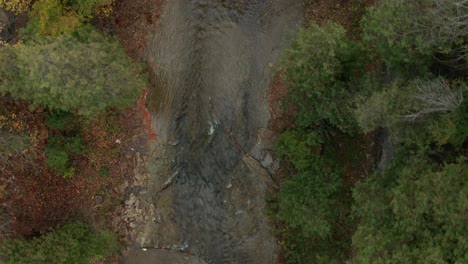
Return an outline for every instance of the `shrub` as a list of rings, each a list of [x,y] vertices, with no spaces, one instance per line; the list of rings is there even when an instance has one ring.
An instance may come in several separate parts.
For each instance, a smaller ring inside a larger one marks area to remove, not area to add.
[[[48,146],[46,150],[46,152],[47,158],[45,162],[49,167],[53,168],[61,175],[65,178],[70,178],[74,176],[74,170],[69,164],[69,156],[67,152],[61,149],[56,146]]]
[[[308,133],[303,131],[290,129],[282,133],[279,138],[275,145],[275,149],[277,153],[280,158],[291,162],[297,170],[301,171],[305,169],[310,166],[309,161],[315,154],[311,152],[315,148],[319,148],[320,144],[323,142],[320,136],[314,131],[309,131]]]
[[[48,141],[46,149],[46,154],[47,156],[46,163],[49,167],[53,168],[61,175],[65,178],[70,178],[74,176],[75,171],[70,162],[71,157],[80,153],[84,150],[84,145],[79,135],[71,137],[71,136],[66,137],[59,135],[61,136],[51,136]]]
[[[48,145],[53,146],[55,146],[64,150],[68,153],[72,155],[81,153],[82,152],[84,148],[84,144],[81,138],[80,134],[78,134],[74,136],[69,136],[55,135],[51,136],[48,141]]]
[[[340,177],[339,170],[328,161],[317,155],[313,159],[309,160],[309,169],[300,172],[293,177],[285,181],[279,193],[279,212],[277,218],[284,222],[293,229],[300,228],[304,237],[319,237],[323,239],[331,236],[335,216],[333,212],[333,199],[330,199],[340,186]]]
[[[306,134],[300,131],[294,130],[288,130],[282,134],[275,146],[278,155],[283,159],[292,163],[297,173],[297,175],[285,181],[279,193],[280,200],[279,205],[280,211],[277,217],[279,220],[284,221],[293,228],[301,228],[309,237],[313,233],[322,237],[326,237],[329,230],[329,226],[325,220],[318,219],[331,211],[324,210],[328,201],[328,197],[336,190],[336,186],[339,186],[339,177],[336,169],[328,160],[323,158],[316,150],[321,148],[319,144],[323,142],[319,135],[313,131]],[[311,219],[317,219],[316,223]],[[313,230],[317,228],[322,230]]]
[[[5,259],[3,263],[7,264],[26,263],[35,263],[80,264],[87,264],[93,259],[100,259],[106,255],[114,252],[118,247],[118,243],[115,234],[108,230],[96,232],[81,223],[69,223],[42,236],[27,240],[19,239],[4,241],[1,247],[6,250],[0,253]]]
[[[45,125],[50,128],[55,129],[61,130],[65,130],[67,126],[69,126],[73,119],[73,114],[69,112],[63,111],[51,111],[46,114],[46,116],[44,122]]]
[[[0,62],[5,63],[5,67],[0,67],[0,77],[5,77],[0,80],[0,94],[10,93],[13,97],[32,101],[33,106],[42,105],[54,110],[71,112],[77,110],[79,114],[90,116],[106,110],[111,107],[121,108],[128,106],[139,93],[145,84],[140,75],[140,68],[136,66],[126,54],[115,39],[105,36],[90,28],[83,28],[72,34],[64,35],[54,39],[47,39],[33,42],[13,48],[9,47],[0,49]],[[15,64],[11,65],[9,58],[14,58]]]

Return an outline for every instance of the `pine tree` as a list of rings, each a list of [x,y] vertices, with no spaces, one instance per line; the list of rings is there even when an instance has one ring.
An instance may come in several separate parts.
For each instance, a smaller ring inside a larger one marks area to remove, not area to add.
[[[73,111],[77,110],[79,114],[89,115],[106,110],[109,107],[124,107],[130,104],[145,84],[140,74],[140,70],[125,53],[116,40],[105,36],[89,28],[85,27],[72,34],[64,35],[57,38],[33,41],[13,47],[5,47],[0,49],[0,94],[8,94],[18,99],[31,100],[33,106],[44,106],[52,109],[66,111]]]

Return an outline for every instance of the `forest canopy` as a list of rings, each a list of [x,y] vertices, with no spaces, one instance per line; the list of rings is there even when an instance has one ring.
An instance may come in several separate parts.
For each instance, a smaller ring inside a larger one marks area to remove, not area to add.
[[[468,263],[468,229],[466,225],[468,208],[467,163],[468,111],[467,107],[468,87],[466,80],[468,52],[468,19],[468,2],[463,0],[419,0],[413,1],[383,0],[366,9],[357,29],[351,32],[335,22],[312,23],[299,31],[280,67],[284,72],[283,78],[292,88],[287,101],[297,109],[295,124],[282,133],[276,147],[277,153],[292,166],[292,176],[284,181],[273,203],[273,216],[288,263],[423,263]],[[377,151],[363,155],[359,152],[371,138]],[[355,164],[360,168],[361,180],[350,179],[352,166],[348,164]],[[374,164],[369,171],[362,169],[369,156],[375,156]]]

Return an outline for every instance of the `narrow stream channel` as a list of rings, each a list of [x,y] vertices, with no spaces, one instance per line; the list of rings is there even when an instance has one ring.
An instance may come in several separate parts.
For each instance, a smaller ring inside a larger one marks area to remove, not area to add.
[[[262,147],[258,145],[258,130],[266,128],[269,117],[268,104],[268,86],[274,74],[270,66],[276,63],[280,54],[302,21],[302,0],[168,0],[162,15],[158,32],[149,44],[146,53],[149,61],[156,65],[154,87],[150,87],[147,102],[153,121],[152,126],[159,139],[152,144],[148,163],[149,179],[149,191],[140,198],[150,204],[149,221],[142,224],[136,237],[136,245],[128,258],[128,263],[274,263],[277,258],[277,247],[263,212],[265,194],[269,187],[268,176],[260,164]]]

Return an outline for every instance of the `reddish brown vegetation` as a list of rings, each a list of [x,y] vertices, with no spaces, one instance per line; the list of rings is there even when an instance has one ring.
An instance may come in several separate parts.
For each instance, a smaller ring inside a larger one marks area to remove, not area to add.
[[[137,1],[135,0],[121,0],[116,2],[115,11],[115,27],[120,40],[129,55],[134,58],[139,59],[143,59],[143,55],[146,45],[158,28],[157,22],[161,14],[163,6],[164,0]]]
[[[273,80],[270,86],[269,101],[269,108],[271,116],[269,122],[268,127],[272,130],[279,133],[284,131],[287,128],[292,126],[295,120],[296,110],[294,106],[288,105],[286,101],[286,97],[290,89],[283,78],[284,70],[280,70],[276,75]]]
[[[350,1],[352,0],[318,0],[308,6],[305,13],[306,23],[314,22],[321,24],[331,21],[335,22],[343,26],[348,31],[348,35],[352,38],[355,39],[359,38],[360,26],[359,22],[367,7],[371,6],[377,0]]]
[[[139,105],[140,111],[144,121],[144,125],[145,129],[148,134],[150,140],[154,141],[158,138],[157,137],[156,133],[153,131],[152,126],[152,119],[145,105],[146,101],[146,98],[149,91],[148,87],[143,90],[143,91],[141,96],[139,100]]]
[[[164,0],[141,1],[129,0],[121,0],[116,3],[115,10],[114,24],[121,43],[130,56],[137,60],[142,60],[146,62],[150,70],[155,70],[157,65],[144,58],[144,54],[146,46],[149,41],[158,28],[158,21],[164,5]],[[157,136],[152,127],[152,119],[145,105],[147,95],[149,91],[149,86],[142,91],[142,94],[135,105],[135,109],[139,109],[144,122],[144,126],[150,140],[156,140]]]
[[[19,159],[19,157],[12,157],[1,165],[3,169],[0,173],[0,204],[5,205],[0,209],[7,212],[12,223],[11,227],[16,235],[28,236],[44,232],[50,228],[70,220],[80,220],[96,226],[107,225],[112,217],[113,209],[123,198],[124,183],[132,181],[133,171],[133,152],[144,151],[146,140],[156,140],[156,135],[151,128],[151,118],[145,106],[145,99],[149,90],[147,87],[136,101],[133,109],[104,114],[79,129],[86,147],[86,151],[74,158],[73,165],[77,174],[71,179],[64,179],[45,164],[46,156],[44,152],[47,142],[49,130],[43,123],[45,115],[43,111],[28,111],[28,102],[19,102],[2,96],[0,101],[5,113],[0,113],[8,117],[8,127],[17,132],[28,133],[31,139],[31,147],[18,155],[29,159]],[[130,56],[138,60],[142,60],[146,44],[157,29],[157,21],[160,16],[163,0],[148,1],[121,0],[116,2],[114,17],[99,19],[96,27],[109,32],[116,31],[124,47]]]
[[[374,132],[366,135],[356,135],[352,138],[348,136],[338,136],[335,138],[337,146],[337,152],[338,156],[337,159],[343,161],[343,172],[344,170],[343,178],[351,187],[357,182],[362,180],[372,171],[375,166],[375,155],[376,149],[375,140],[378,132]]]
[[[17,127],[19,131],[28,131],[33,145],[27,150],[30,159],[25,160],[12,157],[7,161],[0,164],[5,166],[0,175],[0,182],[8,182],[8,186],[0,196],[0,203],[4,205],[10,217],[14,234],[28,236],[44,232],[50,228],[71,220],[79,220],[99,227],[108,223],[114,208],[122,198],[123,186],[124,181],[130,181],[133,173],[133,161],[130,154],[134,151],[138,151],[146,137],[141,126],[143,120],[138,113],[130,109],[115,113],[103,114],[87,125],[83,125],[80,132],[87,149],[75,159],[73,165],[77,173],[72,179],[64,179],[44,163],[46,157],[44,151],[47,141],[48,129],[43,125],[44,115],[41,111],[29,111],[27,102],[16,102],[2,96],[1,101],[5,114],[12,119],[12,128]]]

